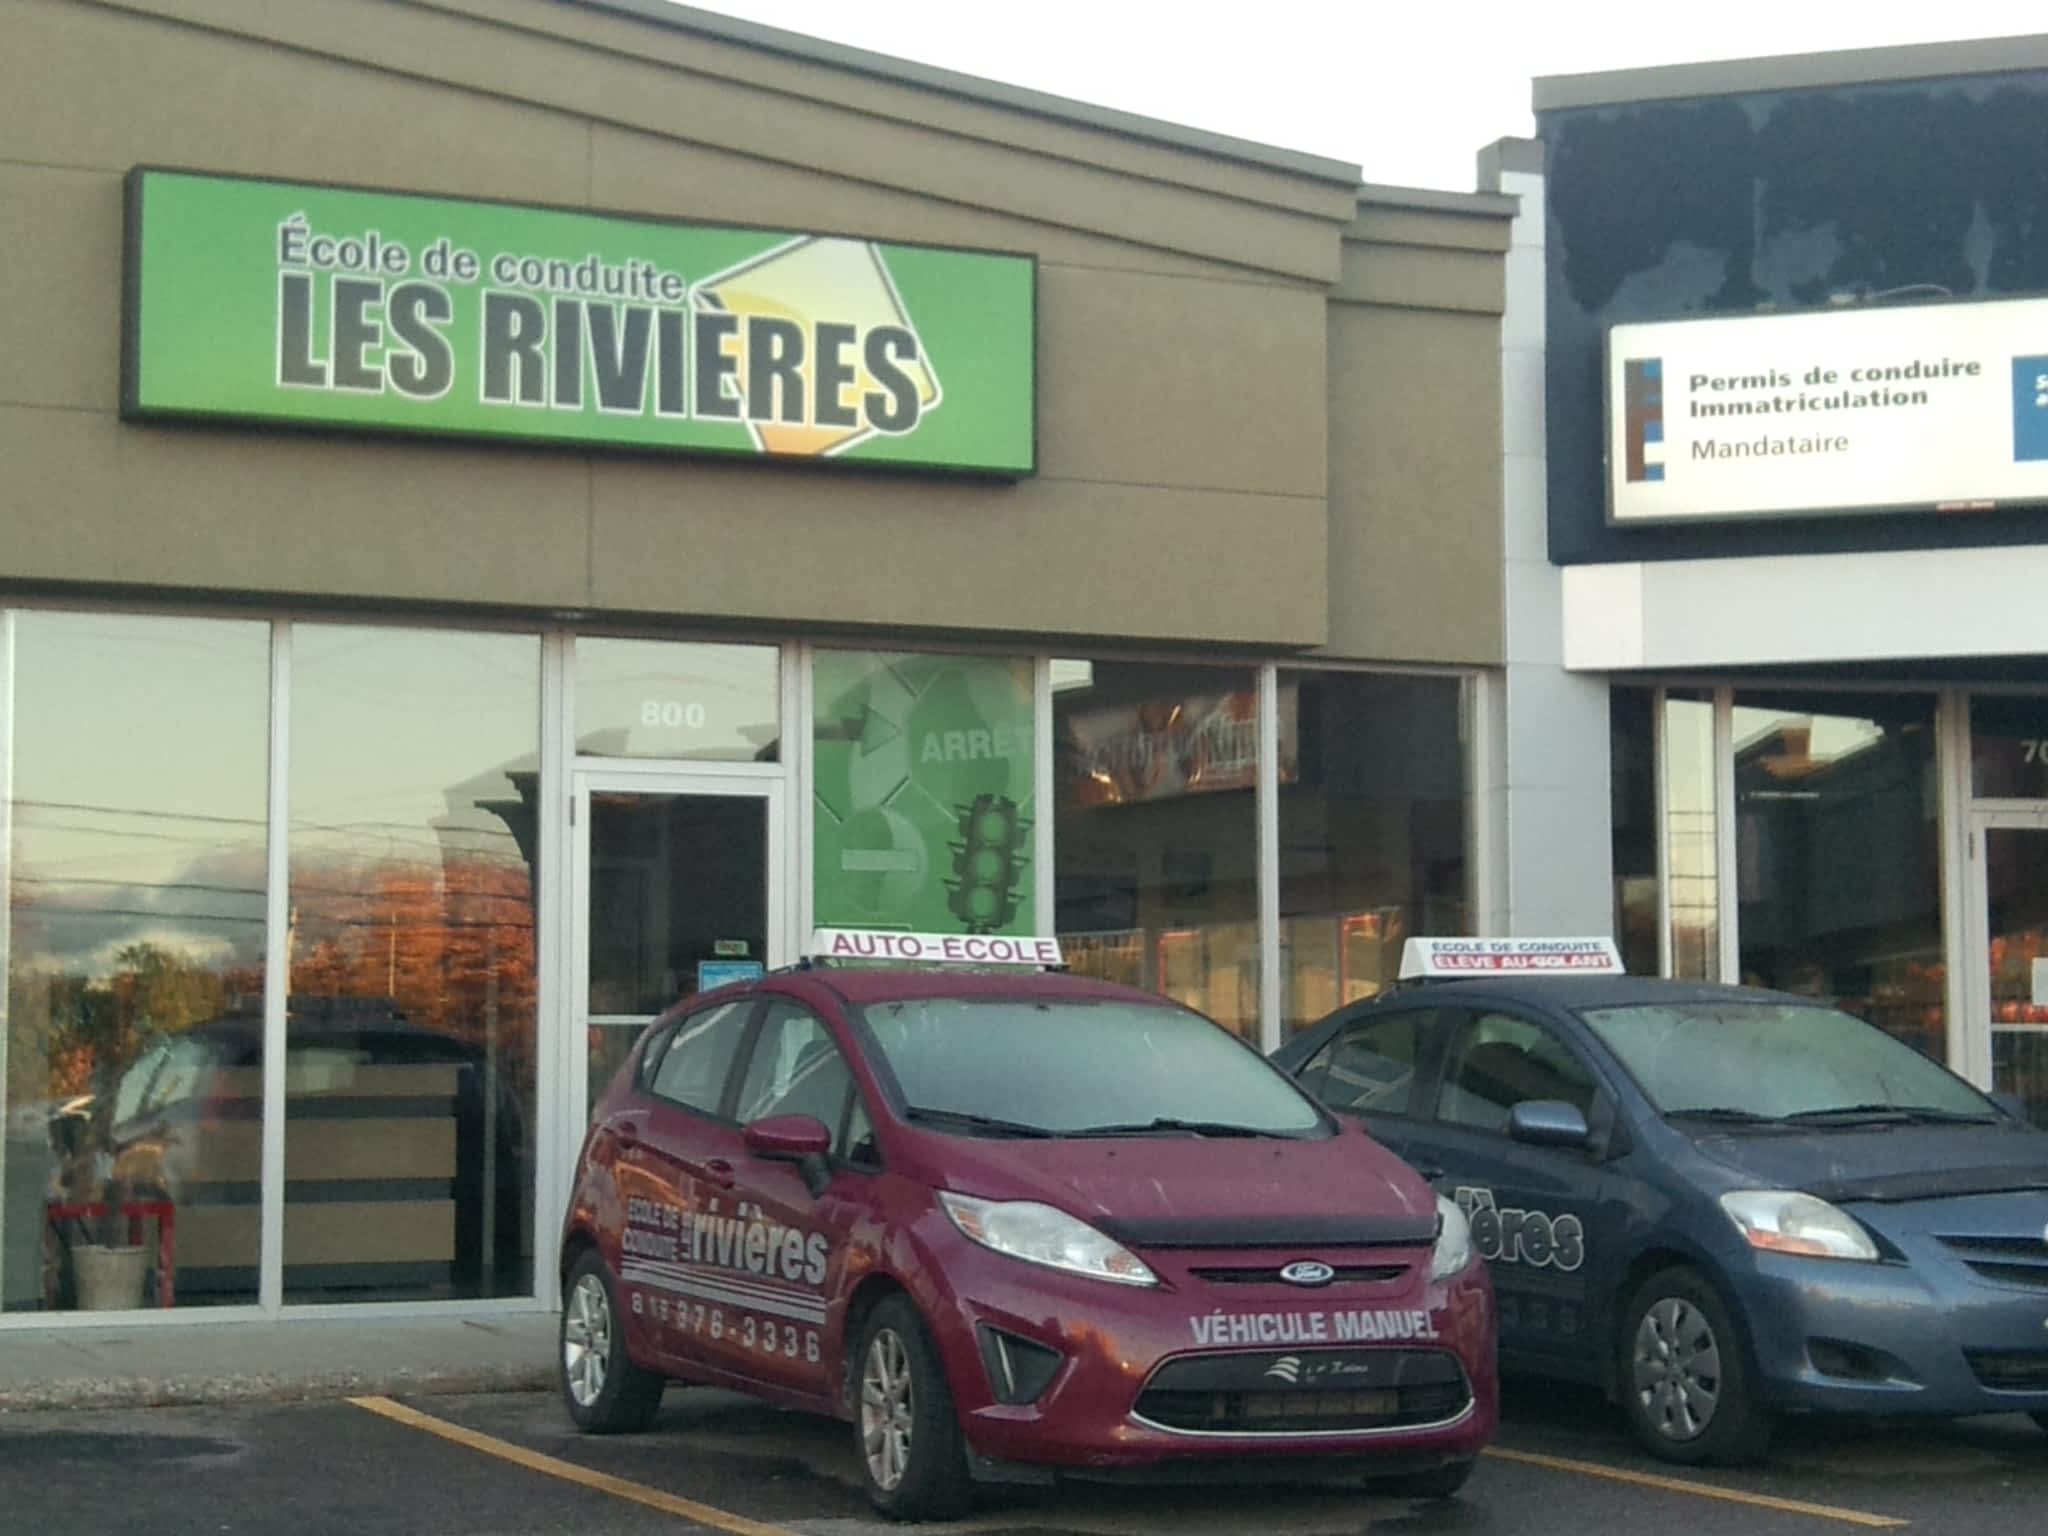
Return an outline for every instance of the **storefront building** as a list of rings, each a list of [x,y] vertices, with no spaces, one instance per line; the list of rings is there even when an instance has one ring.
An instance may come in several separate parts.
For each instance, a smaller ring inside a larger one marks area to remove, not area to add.
[[[1182,998],[1262,1046],[1389,981],[1405,934],[1465,932],[1505,910],[1502,308],[1513,199],[1362,187],[1357,168],[1097,111],[640,0],[209,5],[31,0],[0,19],[0,185],[12,279],[0,312],[0,461],[8,466],[0,574],[1,1329],[106,1320],[552,1305],[551,1241],[588,1101],[647,1018],[688,992],[794,958],[814,925],[1061,936],[1074,967]]]
[[[1547,548],[1561,575],[1558,652],[1567,675],[1602,697],[1608,724],[1580,754],[1584,774],[1608,769],[1614,922],[1633,967],[1762,984],[1833,998],[1989,1088],[2016,1093],[2048,1122],[2048,663],[2040,584],[2048,569],[2048,250],[2038,236],[2048,177],[2037,150],[2048,123],[2048,39],[2020,39],[1552,79],[1536,84],[1540,143],[1508,146],[1543,208]]]

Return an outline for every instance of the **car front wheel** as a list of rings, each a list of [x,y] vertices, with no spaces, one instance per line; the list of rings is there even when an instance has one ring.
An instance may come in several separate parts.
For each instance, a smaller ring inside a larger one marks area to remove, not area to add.
[[[558,1354],[563,1397],[571,1418],[582,1431],[599,1434],[628,1433],[646,1429],[657,1413],[665,1383],[664,1378],[635,1364],[627,1354],[616,1289],[601,1254],[593,1249],[583,1254],[570,1273],[561,1317]]]
[[[1638,1288],[1625,1311],[1619,1339],[1619,1382],[1624,1407],[1636,1438],[1651,1455],[1683,1464],[1751,1462],[1763,1456],[1773,1428],[1750,1366],[1746,1335],[1710,1281],[1695,1268],[1674,1265],[1651,1276]]]
[[[922,1319],[907,1296],[891,1295],[876,1305],[862,1328],[855,1357],[855,1432],[864,1479],[871,1503],[885,1515],[904,1520],[946,1519],[966,1513],[973,1497],[964,1441],[938,1352]]]

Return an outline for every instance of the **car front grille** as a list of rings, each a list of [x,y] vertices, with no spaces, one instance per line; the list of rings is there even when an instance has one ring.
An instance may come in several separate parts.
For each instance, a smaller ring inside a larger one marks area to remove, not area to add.
[[[1993,1390],[2039,1392],[2048,1390],[2048,1351],[1965,1351],[1968,1363],[1982,1385]]]
[[[1202,1266],[1189,1268],[1190,1275],[1209,1283],[1223,1285],[1276,1285],[1284,1283],[1280,1265],[1258,1266]],[[1333,1275],[1324,1285],[1383,1282],[1400,1278],[1408,1273],[1410,1266],[1399,1264],[1333,1265]]]
[[[2039,1236],[2009,1237],[1943,1235],[1939,1240],[1976,1274],[1995,1283],[2048,1293],[2048,1242]]]
[[[1304,1351],[1282,1355],[1261,1352],[1183,1357],[1160,1366],[1141,1393],[1133,1410],[1138,1418],[1160,1428],[1191,1434],[1268,1435],[1378,1431],[1423,1427],[1456,1420],[1471,1405],[1471,1388],[1457,1359],[1443,1350],[1389,1350],[1363,1351]]]

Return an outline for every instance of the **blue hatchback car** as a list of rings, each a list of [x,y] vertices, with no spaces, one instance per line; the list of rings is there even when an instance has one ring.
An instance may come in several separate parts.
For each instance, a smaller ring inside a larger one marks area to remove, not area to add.
[[[1777,1413],[1814,1411],[1951,1416],[2022,1411],[2048,1429],[2048,1133],[1866,1022],[1804,997],[1735,986],[1552,971],[1417,983],[1338,1012],[1280,1048],[1274,1059],[1334,1110],[1354,1116],[1461,1206],[1495,1279],[1504,1370],[1598,1383],[1620,1402],[1640,1443],[1664,1460],[1740,1462],[1763,1454]]]

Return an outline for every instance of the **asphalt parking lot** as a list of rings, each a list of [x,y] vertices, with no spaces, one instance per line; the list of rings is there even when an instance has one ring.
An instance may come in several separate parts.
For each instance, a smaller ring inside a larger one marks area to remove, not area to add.
[[[672,1389],[656,1429],[642,1436],[596,1440],[575,1435],[552,1395],[533,1393],[279,1405],[24,1413],[0,1417],[0,1527],[49,1533],[341,1533],[382,1536],[481,1533],[728,1531],[741,1536],[856,1536],[900,1528],[873,1518],[858,1489],[848,1430],[704,1390]],[[1354,1533],[1443,1532],[1462,1536],[1684,1528],[1690,1536],[1895,1529],[1971,1534],[2036,1529],[2048,1499],[2048,1438],[2020,1417],[1916,1428],[1836,1422],[1789,1427],[1766,1468],[1679,1474],[1636,1454],[1593,1394],[1532,1387],[1511,1390],[1504,1432],[1458,1500],[1429,1505],[1340,1487],[1118,1488],[1082,1486],[991,1493],[970,1520],[945,1528],[994,1536],[1349,1536]]]

